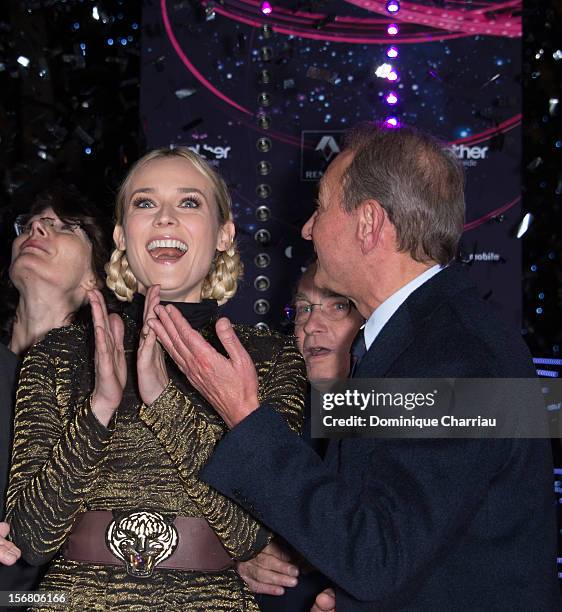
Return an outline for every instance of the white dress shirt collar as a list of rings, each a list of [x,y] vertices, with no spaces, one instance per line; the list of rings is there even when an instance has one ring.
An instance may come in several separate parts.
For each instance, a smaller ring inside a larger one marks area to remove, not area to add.
[[[440,265],[435,265],[418,276],[402,287],[388,298],[375,309],[367,321],[364,327],[364,333],[366,349],[368,350],[380,332],[393,315],[408,297],[412,293],[445,267]]]

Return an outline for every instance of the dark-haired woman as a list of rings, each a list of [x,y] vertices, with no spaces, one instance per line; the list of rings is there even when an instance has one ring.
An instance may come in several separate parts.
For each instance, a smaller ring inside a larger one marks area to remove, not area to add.
[[[102,286],[104,277],[103,265],[109,254],[109,236],[96,212],[80,195],[76,189],[61,184],[37,197],[27,214],[18,216],[15,223],[16,237],[12,244],[12,257],[2,294],[0,329],[2,343],[3,375],[14,381],[18,363],[30,346],[43,338],[50,330],[71,325],[85,325],[90,318],[87,293],[91,289]],[[37,571],[18,560],[20,552],[13,544],[5,539],[8,529],[7,523],[0,523],[0,587],[16,589],[32,588],[37,578]],[[2,388],[4,401],[0,407],[0,518],[4,516],[4,496],[6,488],[11,447],[13,388]],[[40,437],[42,432],[36,431],[34,435]]]

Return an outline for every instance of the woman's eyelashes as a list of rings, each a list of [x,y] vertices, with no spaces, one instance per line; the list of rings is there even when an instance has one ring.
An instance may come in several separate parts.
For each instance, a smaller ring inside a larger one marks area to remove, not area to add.
[[[198,208],[202,205],[200,199],[196,196],[190,196],[180,200],[177,205],[180,208]],[[131,206],[138,208],[153,208],[157,206],[157,204],[154,200],[144,197],[140,197],[138,198],[134,198],[131,202]]]

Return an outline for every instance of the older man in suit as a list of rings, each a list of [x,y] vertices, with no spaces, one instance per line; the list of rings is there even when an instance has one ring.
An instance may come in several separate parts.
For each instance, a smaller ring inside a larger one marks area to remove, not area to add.
[[[176,333],[175,350],[185,353],[184,372],[199,388],[212,387],[213,377],[196,363],[204,355],[210,370],[220,365],[226,379],[239,386],[237,397],[229,384],[230,402],[213,388],[214,406],[231,428],[199,477],[256,515],[334,583],[337,612],[360,610],[456,611],[461,610],[559,610],[560,603],[555,571],[555,527],[551,453],[549,440],[503,439],[448,439],[432,440],[352,439],[332,440],[323,461],[293,433],[271,406],[258,406],[255,377],[228,322],[221,319],[216,326],[231,358],[226,366],[177,317],[162,313],[163,324]],[[346,149],[333,161],[320,184],[318,208],[303,228],[303,236],[314,241],[319,263],[315,282],[350,298],[367,321],[357,345],[364,348],[353,376],[364,378],[481,378],[534,376],[531,358],[517,331],[509,329],[478,296],[465,271],[452,263],[463,228],[464,214],[463,172],[453,154],[430,136],[410,128],[390,129],[363,125],[351,133]]]

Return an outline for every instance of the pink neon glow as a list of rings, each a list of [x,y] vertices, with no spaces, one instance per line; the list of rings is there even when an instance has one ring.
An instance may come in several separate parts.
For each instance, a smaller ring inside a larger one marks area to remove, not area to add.
[[[390,0],[386,5],[386,10],[391,13],[397,13],[400,9],[400,3],[396,0]]]
[[[397,47],[393,46],[392,46],[387,49],[386,54],[389,58],[394,58],[398,57],[398,51]]]
[[[269,2],[265,1],[261,3],[261,7],[260,7],[263,14],[268,15],[272,13],[272,6]]]
[[[492,211],[486,214],[479,218],[465,224],[463,229],[466,231],[472,230],[481,225],[490,219],[501,214],[505,212],[517,204],[521,201],[521,196],[517,196],[515,199]]]
[[[474,145],[488,140],[497,134],[508,132],[521,124],[522,114],[518,114],[506,120],[493,128],[489,128],[480,133],[452,141],[448,144],[470,144]]]
[[[398,118],[391,116],[392,117],[388,117],[385,121],[386,126],[392,128],[400,127],[400,123],[398,119]]]
[[[390,24],[387,28],[387,32],[390,36],[394,36],[398,34],[399,30],[398,26],[395,24]]]
[[[391,105],[395,105],[398,101],[398,97],[396,93],[392,92],[391,92],[386,96],[386,100],[387,104]]]
[[[280,15],[283,10],[278,6],[269,22],[276,33],[297,36],[308,39],[325,41],[329,40],[342,43],[363,44],[383,44],[388,42],[385,26],[376,26],[376,19],[372,24],[366,19],[360,20],[337,17],[335,24],[329,24],[319,33],[317,29],[318,21],[304,20],[297,15]],[[417,43],[427,43],[436,40],[445,40],[461,38],[468,35],[463,32],[446,33],[442,31],[428,32],[414,32],[401,36],[396,42],[412,44]],[[228,10],[219,4],[212,6],[215,12],[228,18],[255,27],[263,26],[263,21],[255,16],[255,12],[248,16]],[[258,5],[254,10],[260,10]],[[354,22],[359,23],[355,27]],[[330,28],[341,28],[336,30]]]
[[[454,32],[462,32],[467,36],[484,35],[508,37],[512,38],[521,37],[522,32],[521,7],[521,0],[510,0],[499,4],[491,3],[477,9],[467,10],[463,8],[444,8],[430,7],[405,0],[400,3],[400,17],[402,25],[409,24],[416,24],[425,28],[432,28]],[[387,14],[386,7],[376,0],[345,0],[349,3],[377,14]]]
[[[389,81],[394,82],[398,80],[398,74],[396,71],[392,70],[388,75],[387,78]]]

